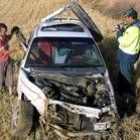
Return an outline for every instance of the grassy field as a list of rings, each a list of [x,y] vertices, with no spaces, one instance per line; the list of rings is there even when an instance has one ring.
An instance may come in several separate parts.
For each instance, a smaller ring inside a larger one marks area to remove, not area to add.
[[[132,6],[138,7],[137,3],[133,1],[133,3],[128,0],[124,0],[124,2],[119,4],[114,0],[100,0],[96,1],[90,0],[79,0],[83,7],[88,13],[95,22],[101,31],[104,36],[104,39],[100,46],[104,57],[108,67],[112,80],[116,82],[118,77],[117,73],[117,69],[118,69],[115,56],[117,47],[117,44],[114,31],[113,33],[111,28],[122,21],[118,18],[121,12],[129,6],[128,1],[131,2]],[[38,24],[43,17],[54,11],[68,2],[70,0],[59,0],[55,1],[49,0],[9,0],[0,0],[0,22],[3,22],[7,24],[10,30],[11,27],[16,25],[20,27],[24,34],[28,37],[33,28]],[[139,68],[139,64],[138,66],[135,78],[135,83],[136,89],[138,96],[138,101],[136,109],[137,109],[136,113],[129,117],[125,117],[122,124],[125,130],[126,140],[140,140],[140,109],[139,88],[140,82],[139,77],[140,73]],[[11,121],[11,117],[12,105],[15,99],[9,97],[7,93],[0,93],[0,140],[10,140],[11,134],[10,127]],[[21,61],[23,54],[22,49],[12,55],[13,59],[15,60],[15,64]],[[19,47],[14,37],[11,43],[11,47]],[[113,2],[115,3],[118,8],[114,8]],[[19,75],[15,75],[16,78]],[[15,72],[18,73],[18,71]]]

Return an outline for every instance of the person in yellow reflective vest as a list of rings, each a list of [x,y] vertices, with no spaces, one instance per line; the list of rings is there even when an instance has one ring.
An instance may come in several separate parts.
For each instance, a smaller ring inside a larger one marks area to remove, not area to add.
[[[117,59],[119,62],[120,73],[119,76],[119,84],[122,92],[128,92],[133,94],[131,90],[132,84],[132,73],[134,64],[137,60],[139,56],[140,46],[140,22],[137,18],[137,13],[135,9],[134,8],[130,8],[123,13],[124,18],[127,23],[127,24],[126,28],[120,28],[119,24],[118,27],[119,29],[117,33],[117,37],[119,44],[119,46],[117,54]]]

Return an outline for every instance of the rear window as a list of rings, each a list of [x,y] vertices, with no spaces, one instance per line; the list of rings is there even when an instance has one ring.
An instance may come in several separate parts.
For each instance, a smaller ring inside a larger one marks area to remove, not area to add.
[[[84,32],[83,28],[81,26],[74,24],[62,24],[58,25],[48,26],[42,27],[42,29],[40,30],[45,31],[66,31],[79,32]]]

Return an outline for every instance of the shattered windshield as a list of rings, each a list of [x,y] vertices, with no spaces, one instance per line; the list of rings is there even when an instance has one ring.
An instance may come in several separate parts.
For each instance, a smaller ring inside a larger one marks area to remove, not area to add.
[[[59,66],[78,66],[76,67],[85,66],[99,66],[103,65],[103,63],[100,54],[95,45],[95,44],[92,39],[86,38],[37,38],[33,41],[26,63],[26,67],[40,67]]]

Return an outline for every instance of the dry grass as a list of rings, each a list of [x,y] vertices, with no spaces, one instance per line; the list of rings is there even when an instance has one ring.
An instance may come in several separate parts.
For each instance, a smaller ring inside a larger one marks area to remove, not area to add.
[[[106,15],[115,19],[116,18],[120,18],[120,17],[124,11],[125,10],[130,7],[134,7],[140,14],[140,6],[139,2],[140,2],[139,0],[122,0],[124,1],[118,0],[96,0],[92,1],[92,6],[93,10],[94,8],[99,10],[102,14]]]
[[[9,140],[10,134],[10,130],[9,132],[10,128],[11,113],[10,100],[10,98],[6,95],[1,95],[0,93],[0,105],[1,103],[0,108],[0,140]]]
[[[112,27],[118,23],[122,22],[121,21],[117,19],[117,20],[110,18],[113,17],[118,17],[118,13],[119,14],[130,5],[129,4],[133,5],[134,6],[138,9],[138,1],[126,0],[122,1],[112,0],[79,0],[82,4],[84,8],[92,18],[102,32],[105,38],[104,39],[101,45],[101,49],[106,62],[109,69],[110,73],[114,80],[117,80],[117,65],[115,56],[116,52],[117,44],[115,37],[115,35],[112,31]],[[28,37],[31,31],[39,22],[43,17],[54,11],[68,2],[70,0],[60,0],[56,1],[48,0],[12,0],[0,0],[0,18],[0,22],[5,22],[9,27],[10,28],[15,25],[17,25],[22,29],[24,34]],[[125,130],[126,140],[140,140],[140,116],[138,115],[140,112],[140,100],[139,98],[140,82],[139,78],[140,72],[138,69],[140,66],[138,65],[136,76],[136,87],[138,96],[137,113],[129,118],[127,116],[124,120],[123,126]],[[13,100],[10,99],[6,93],[4,94],[0,94],[0,140],[8,140],[10,139],[10,135],[11,105]],[[19,49],[19,51],[12,55],[12,56],[16,62],[20,61],[21,60],[23,55],[23,51]],[[14,38],[11,42],[12,47],[18,47],[17,42],[16,44],[15,39]],[[98,11],[94,10],[98,8]],[[115,7],[114,5],[115,2]]]

